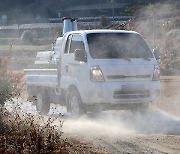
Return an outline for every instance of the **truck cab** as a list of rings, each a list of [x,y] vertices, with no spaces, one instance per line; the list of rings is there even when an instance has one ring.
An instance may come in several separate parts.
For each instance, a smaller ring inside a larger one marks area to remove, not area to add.
[[[131,109],[143,107],[154,101],[160,94],[159,68],[156,60],[150,48],[141,35],[136,32],[116,30],[89,30],[85,31],[80,31],[67,33],[63,41],[63,50],[61,50],[61,89],[68,91],[76,91],[78,95],[80,102],[90,110],[94,108],[109,109]],[[79,108],[79,104],[75,104],[74,106]],[[68,103],[73,107],[73,102]]]

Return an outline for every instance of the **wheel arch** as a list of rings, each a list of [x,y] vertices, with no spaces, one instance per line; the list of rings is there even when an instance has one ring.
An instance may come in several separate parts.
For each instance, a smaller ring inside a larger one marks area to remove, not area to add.
[[[70,91],[75,90],[77,91],[80,97],[80,98],[82,102],[82,98],[79,90],[76,85],[73,84],[69,85],[69,86],[67,90],[67,98],[68,96]]]
[[[76,86],[73,84],[72,84],[68,87],[67,91],[69,92],[73,90],[75,90],[80,94],[78,89],[77,86]]]

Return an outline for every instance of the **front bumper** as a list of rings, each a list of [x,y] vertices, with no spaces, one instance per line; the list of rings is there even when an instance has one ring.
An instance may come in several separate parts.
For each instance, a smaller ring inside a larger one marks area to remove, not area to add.
[[[115,104],[134,103],[145,103],[155,101],[160,95],[160,81],[136,81],[134,82],[92,82],[89,84],[88,99],[82,101],[85,103],[88,104],[102,103]],[[128,87],[129,88],[124,94],[124,87]],[[138,88],[138,92],[136,91]],[[130,91],[130,92],[128,91],[129,89]],[[118,98],[117,96],[118,93]]]

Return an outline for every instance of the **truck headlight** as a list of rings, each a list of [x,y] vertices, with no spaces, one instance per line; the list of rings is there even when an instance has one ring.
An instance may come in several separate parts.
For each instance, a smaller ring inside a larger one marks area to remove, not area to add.
[[[103,74],[99,66],[92,66],[90,70],[90,77],[91,81],[96,82],[104,82],[105,81],[104,78]]]
[[[156,65],[154,66],[153,79],[151,80],[156,81],[160,80],[160,69],[158,65]]]

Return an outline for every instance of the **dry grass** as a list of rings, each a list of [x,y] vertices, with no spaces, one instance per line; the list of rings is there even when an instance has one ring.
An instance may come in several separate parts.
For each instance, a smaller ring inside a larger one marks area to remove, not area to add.
[[[102,150],[96,149],[88,144],[84,143],[81,141],[75,139],[71,139],[63,138],[62,135],[63,134],[61,130],[63,123],[62,121],[56,118],[52,117],[46,117],[35,115],[24,113],[17,107],[14,111],[10,113],[5,109],[1,109],[0,115],[1,119],[0,120],[0,153],[7,154],[49,154],[76,154],[80,153],[85,154],[99,154],[106,153]]]

